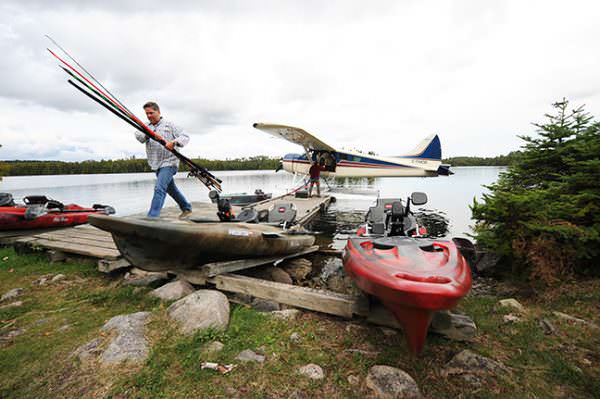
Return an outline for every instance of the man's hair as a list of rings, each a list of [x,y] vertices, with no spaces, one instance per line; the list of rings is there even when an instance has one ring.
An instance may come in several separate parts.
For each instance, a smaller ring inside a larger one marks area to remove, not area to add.
[[[156,111],[160,111],[159,105],[155,102],[150,101],[146,103],[143,106],[144,109],[149,108],[151,108]]]

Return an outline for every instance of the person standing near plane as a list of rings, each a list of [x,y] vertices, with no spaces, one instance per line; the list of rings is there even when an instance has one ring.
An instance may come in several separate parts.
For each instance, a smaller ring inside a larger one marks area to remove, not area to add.
[[[316,185],[317,189],[317,197],[320,197],[320,172],[327,169],[322,165],[318,164],[317,161],[313,161],[311,166],[309,170],[310,179],[310,183],[308,197],[312,197],[312,193],[313,185]]]
[[[147,102],[143,107],[147,117],[150,123],[149,128],[153,130],[156,134],[163,138],[167,143],[164,147],[141,132],[136,131],[135,136],[137,140],[146,145],[147,161],[151,168],[156,174],[157,178],[155,186],[154,193],[147,216],[153,218],[159,218],[167,193],[177,202],[182,212],[179,216],[180,220],[192,214],[192,206],[174,183],[174,175],[178,172],[179,160],[174,154],[169,151],[176,147],[184,147],[189,141],[189,136],[173,123],[162,118],[158,104],[154,102]]]

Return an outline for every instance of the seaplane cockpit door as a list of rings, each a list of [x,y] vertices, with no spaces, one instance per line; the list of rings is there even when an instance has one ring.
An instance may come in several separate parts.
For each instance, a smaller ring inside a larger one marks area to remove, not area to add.
[[[327,151],[314,151],[312,155],[311,159],[316,161],[320,165],[325,166],[327,172],[335,173],[336,170],[337,160],[335,156],[335,153]]]

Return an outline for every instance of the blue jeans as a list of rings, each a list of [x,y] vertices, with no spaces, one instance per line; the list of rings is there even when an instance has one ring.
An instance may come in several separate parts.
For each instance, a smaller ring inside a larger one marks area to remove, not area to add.
[[[148,217],[159,217],[166,198],[166,194],[169,194],[176,202],[182,211],[191,211],[192,208],[190,204],[176,186],[173,178],[177,171],[177,167],[171,166],[173,167],[165,167],[159,168],[156,172],[157,179],[152,200],[150,209],[148,213]]]

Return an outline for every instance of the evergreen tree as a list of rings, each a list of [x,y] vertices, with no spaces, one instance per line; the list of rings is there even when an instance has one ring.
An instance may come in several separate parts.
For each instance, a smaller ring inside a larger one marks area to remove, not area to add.
[[[557,115],[546,115],[547,123],[535,124],[538,133],[536,137],[520,136],[526,142],[519,157],[499,179],[497,183],[488,186],[490,193],[483,196],[483,202],[474,201],[471,208],[476,222],[475,229],[477,241],[488,249],[500,255],[504,266],[509,266],[513,272],[525,272],[529,277],[550,284],[574,273],[598,272],[600,257],[600,124],[592,121],[592,117],[581,107],[569,111],[567,100],[553,104]]]

